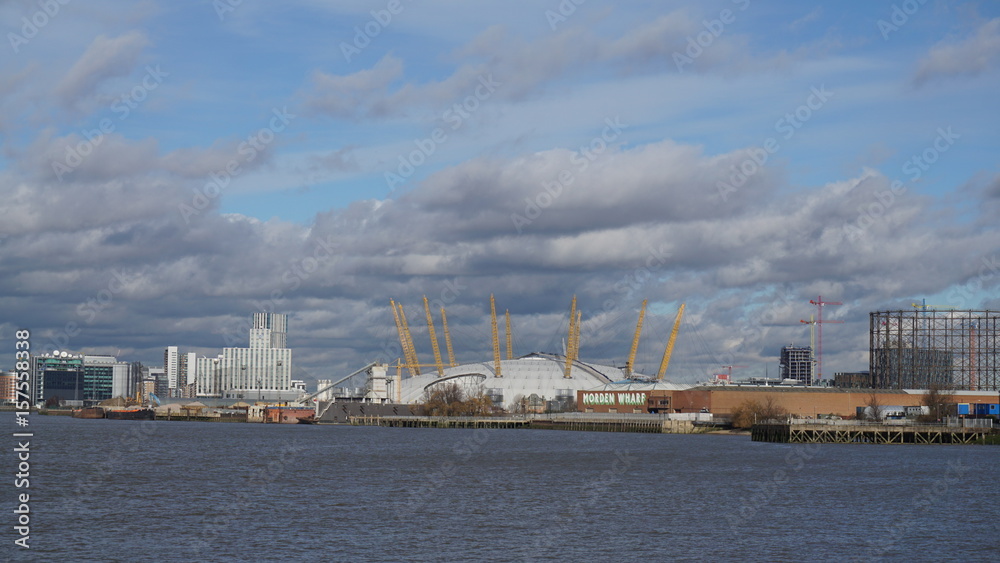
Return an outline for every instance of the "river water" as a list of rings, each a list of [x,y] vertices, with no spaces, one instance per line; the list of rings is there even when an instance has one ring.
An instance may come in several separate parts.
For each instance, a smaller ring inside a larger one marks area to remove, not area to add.
[[[9,436],[3,464],[10,477],[4,487],[5,508],[15,506],[15,492],[31,493],[31,549],[13,547],[15,517],[8,508],[1,555],[9,560],[124,561],[542,561],[725,560],[771,561],[832,560],[934,560],[997,561],[1000,550],[1000,486],[997,482],[999,448],[982,446],[783,445],[751,442],[747,436],[633,434],[516,430],[399,429],[364,427],[87,420],[31,415],[31,488],[14,489],[15,439]]]

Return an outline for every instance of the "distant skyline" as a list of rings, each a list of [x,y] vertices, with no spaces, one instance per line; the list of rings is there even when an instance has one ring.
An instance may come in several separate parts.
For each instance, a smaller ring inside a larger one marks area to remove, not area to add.
[[[225,346],[246,346],[252,312],[287,313],[295,379],[328,379],[400,355],[388,299],[404,303],[421,359],[432,362],[421,297],[432,300],[440,339],[439,305],[444,305],[460,361],[490,359],[489,294],[513,316],[515,353],[561,350],[573,294],[584,314],[579,353],[584,360],[623,365],[643,298],[650,302],[636,369],[655,373],[678,306],[688,304],[668,379],[697,382],[735,363],[734,378],[775,374],[781,346],[809,344],[810,298],[844,302],[823,314],[844,323],[825,325],[823,375],[868,368],[868,312],[904,308],[923,299],[937,307],[1000,309],[1000,133],[1000,5],[994,2],[899,1],[894,3],[731,0],[610,3],[596,0],[476,2],[387,0],[359,1],[42,2],[18,0],[0,4],[0,203],[0,341],[9,343],[0,367],[13,367],[14,330],[29,327],[37,353],[61,349],[159,365],[167,345],[214,356]]]

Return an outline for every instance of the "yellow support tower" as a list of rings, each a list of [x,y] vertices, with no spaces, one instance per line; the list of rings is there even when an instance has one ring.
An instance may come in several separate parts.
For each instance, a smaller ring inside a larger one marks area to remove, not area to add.
[[[625,373],[626,377],[631,377],[633,369],[642,327],[647,304],[647,300],[644,300],[641,307],[635,332],[628,357],[625,366]]]
[[[491,294],[490,298],[492,337],[492,341],[495,364],[495,377],[502,377],[501,368],[501,359],[498,335],[498,330],[496,313],[494,296]]]
[[[513,357],[512,348],[512,343],[511,320],[509,310],[506,310],[505,314],[506,320],[506,339],[507,359],[512,361]]]
[[[401,305],[398,309],[396,304],[392,299],[390,302],[403,354],[408,369],[410,369],[411,375],[419,375],[419,373],[414,373],[413,368],[410,366],[411,362],[411,358],[405,332],[400,317]]]
[[[435,362],[439,377],[443,377],[444,369],[438,342],[428,301],[428,299],[424,295],[423,300],[428,328],[432,346]]]
[[[407,347],[408,356],[407,361],[408,367],[413,375],[420,375],[419,362],[415,350],[415,348],[404,310],[401,304],[397,304]]]
[[[449,361],[449,367],[454,367],[457,365],[454,353],[447,323],[447,319],[445,310],[442,306],[441,313],[444,335]]]
[[[575,325],[577,321],[576,300],[575,294],[572,298],[569,325],[569,329],[567,338],[566,355],[566,359],[564,371],[564,378],[571,378],[571,369],[573,361],[575,361],[574,341],[575,329]]]
[[[662,380],[667,369],[672,353],[685,307],[685,304],[682,304],[679,309],[673,328],[670,335],[666,349],[657,374],[657,380]]]

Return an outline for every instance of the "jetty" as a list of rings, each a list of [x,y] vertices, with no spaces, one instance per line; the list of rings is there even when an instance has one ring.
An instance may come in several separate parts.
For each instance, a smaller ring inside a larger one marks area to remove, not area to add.
[[[353,416],[348,418],[348,423],[357,426],[371,426],[421,428],[493,428],[615,432],[688,434],[706,432],[718,429],[724,425],[709,421],[699,421],[692,418],[679,420],[666,415],[633,414],[563,413],[559,414],[541,414],[518,416],[478,417],[385,416]]]
[[[790,443],[854,443],[877,444],[972,444],[985,442],[986,437],[995,432],[989,427],[956,427],[938,424],[929,425],[913,424],[896,425],[880,424],[835,424],[795,423],[767,423],[753,425],[751,429],[751,440],[761,442]]]

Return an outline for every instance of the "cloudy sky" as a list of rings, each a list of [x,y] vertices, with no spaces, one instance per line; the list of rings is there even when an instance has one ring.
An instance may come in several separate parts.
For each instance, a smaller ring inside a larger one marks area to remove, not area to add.
[[[934,306],[997,309],[1000,268],[1000,110],[1000,5],[985,1],[824,2],[743,0],[606,2],[597,0],[462,2],[446,0],[113,2],[10,0],[0,3],[0,203],[0,336],[7,345],[0,367],[12,366],[14,329],[31,328],[34,348],[108,354],[159,366],[165,345],[213,355],[224,346],[246,346],[247,318],[259,309],[287,313],[296,375],[312,381],[400,355],[388,300],[404,303],[422,361],[432,362],[421,298],[445,307],[460,362],[490,358],[489,294],[513,317],[515,353],[560,350],[574,293],[583,312],[581,356],[589,360],[623,364],[642,299],[650,300],[636,367],[655,373],[676,309],[688,304],[669,378],[697,382],[728,364],[743,365],[733,375],[774,375],[781,345],[809,343],[810,298],[844,303],[825,308],[824,346],[824,372],[867,369],[868,312],[906,307],[922,298]]]

